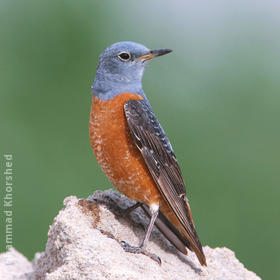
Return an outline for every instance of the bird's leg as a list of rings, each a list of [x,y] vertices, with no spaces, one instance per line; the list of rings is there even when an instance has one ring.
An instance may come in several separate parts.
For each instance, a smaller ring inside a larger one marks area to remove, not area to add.
[[[123,213],[128,215],[129,214],[136,209],[142,205],[144,203],[138,202],[136,204],[123,210]]]
[[[156,210],[151,209],[151,217],[150,222],[146,231],[145,237],[144,238],[139,247],[132,246],[127,243],[124,241],[121,242],[121,245],[126,252],[128,252],[136,254],[143,254],[150,257],[152,259],[161,264],[161,260],[157,255],[150,253],[146,250],[147,244],[148,241],[153,227],[156,219],[158,215],[159,211],[158,207]]]

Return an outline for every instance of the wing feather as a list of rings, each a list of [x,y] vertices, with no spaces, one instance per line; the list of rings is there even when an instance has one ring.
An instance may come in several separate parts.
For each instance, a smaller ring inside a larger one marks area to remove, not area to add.
[[[202,265],[206,265],[206,262],[202,247],[195,229],[191,214],[190,208],[188,203],[185,185],[180,168],[177,161],[171,145],[163,129],[155,117],[149,104],[146,100],[128,100],[124,106],[124,110],[131,134],[137,147],[138,147],[153,178],[158,187],[160,192],[176,216],[182,227],[185,233],[184,235],[190,244],[190,249],[194,251]]]

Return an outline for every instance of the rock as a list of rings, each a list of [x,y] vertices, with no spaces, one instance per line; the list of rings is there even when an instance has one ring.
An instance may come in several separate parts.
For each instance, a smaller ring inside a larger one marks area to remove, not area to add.
[[[23,280],[28,279],[26,274],[32,272],[32,264],[28,261],[26,257],[25,257],[13,248],[10,249],[5,253],[0,254],[0,279],[3,280]]]
[[[97,191],[88,199],[79,200],[72,196],[64,200],[65,208],[60,211],[50,228],[45,252],[36,255],[33,264],[33,271],[28,274],[28,279],[34,280],[42,279],[46,280],[87,279],[99,280],[110,279],[134,280],[139,279],[166,279],[171,280],[190,279],[233,279],[260,279],[256,274],[247,270],[236,258],[233,252],[226,248],[214,248],[204,247],[208,267],[201,267],[194,253],[190,252],[188,256],[181,255],[164,237],[155,227],[147,247],[149,251],[159,256],[162,262],[161,266],[145,255],[126,253],[119,244],[123,240],[132,245],[138,245],[144,235],[144,229],[147,224],[148,220],[143,211],[140,207],[129,214],[122,210],[132,206],[133,202],[117,192],[112,190],[103,191]],[[21,279],[19,278],[6,278],[0,277],[0,279]]]

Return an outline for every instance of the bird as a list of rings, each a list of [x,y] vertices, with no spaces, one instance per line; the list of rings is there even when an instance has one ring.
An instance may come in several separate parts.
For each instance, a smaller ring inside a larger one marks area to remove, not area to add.
[[[144,254],[161,263],[160,258],[147,251],[147,245],[152,229],[155,224],[176,248],[187,256],[188,249],[194,252],[202,266],[206,266],[206,260],[200,240],[196,231],[181,170],[170,142],[164,130],[155,115],[142,87],[142,78],[147,65],[153,58],[165,55],[173,51],[169,49],[160,49],[152,50],[141,44],[128,41],[113,43],[101,53],[92,87],[92,100],[89,124],[89,131],[90,143],[98,163],[105,174],[114,186],[124,195],[137,202],[136,207],[143,205],[151,217],[143,241],[137,246],[132,246],[124,241],[122,245],[125,251],[137,254]]]

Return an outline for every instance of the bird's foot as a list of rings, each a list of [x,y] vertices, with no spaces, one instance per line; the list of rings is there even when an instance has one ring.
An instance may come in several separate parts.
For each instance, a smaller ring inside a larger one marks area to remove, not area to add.
[[[155,261],[160,265],[161,265],[161,261],[160,257],[155,254],[153,254],[147,251],[147,250],[140,246],[141,247],[137,247],[129,245],[127,242],[123,241],[121,241],[121,245],[124,250],[125,251],[131,253],[137,254],[141,254],[145,255],[149,257],[153,260]]]

